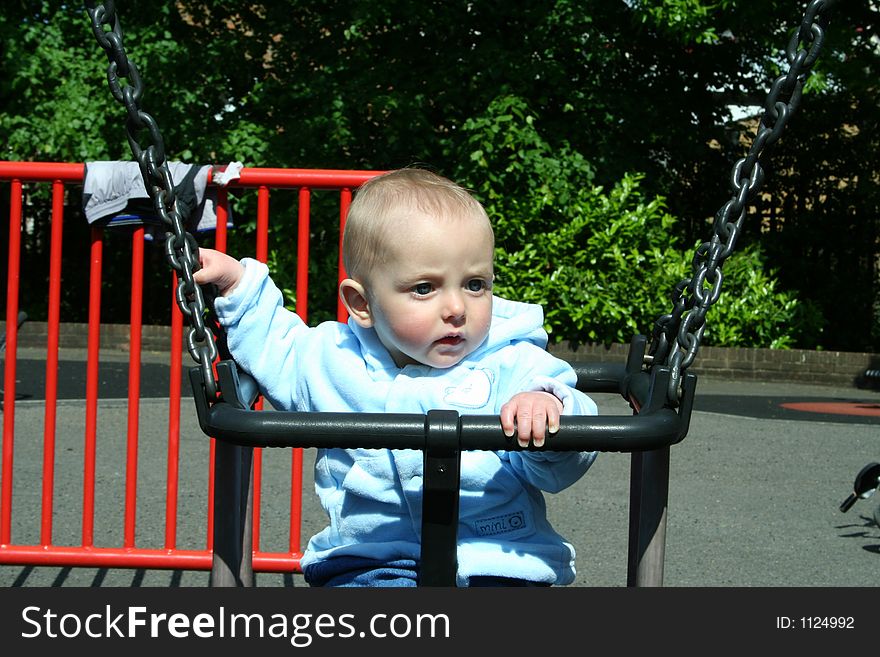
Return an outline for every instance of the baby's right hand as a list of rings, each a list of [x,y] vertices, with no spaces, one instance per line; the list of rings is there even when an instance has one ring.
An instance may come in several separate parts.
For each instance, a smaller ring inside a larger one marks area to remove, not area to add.
[[[239,261],[221,252],[211,249],[199,248],[200,269],[194,273],[193,278],[197,284],[203,285],[212,283],[216,285],[221,296],[226,296],[232,291],[241,279],[245,270]]]

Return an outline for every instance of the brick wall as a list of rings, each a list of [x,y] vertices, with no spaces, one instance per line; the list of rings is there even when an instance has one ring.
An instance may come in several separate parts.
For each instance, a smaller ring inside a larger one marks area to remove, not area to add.
[[[699,351],[690,372],[718,379],[726,379],[754,381],[798,382],[826,385],[866,387],[880,383],[880,377],[866,377],[865,372],[870,369],[880,369],[880,354],[857,352],[731,348],[703,346]],[[628,351],[628,345],[615,344],[608,347],[601,345],[588,345],[573,349],[560,345],[551,346],[551,351],[560,357],[570,361],[624,362]]]

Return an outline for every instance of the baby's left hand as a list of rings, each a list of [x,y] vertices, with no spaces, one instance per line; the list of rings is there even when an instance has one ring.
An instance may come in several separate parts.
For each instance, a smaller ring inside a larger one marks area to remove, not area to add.
[[[516,434],[520,447],[528,447],[530,440],[539,448],[544,444],[546,433],[553,434],[559,430],[559,420],[563,406],[562,402],[551,393],[540,391],[518,393],[501,408],[500,418],[503,430],[506,436],[511,437]]]

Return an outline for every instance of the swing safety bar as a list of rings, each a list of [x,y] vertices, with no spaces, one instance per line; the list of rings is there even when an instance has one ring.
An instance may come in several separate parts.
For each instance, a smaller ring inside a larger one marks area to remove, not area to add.
[[[425,445],[426,415],[417,414],[273,411],[266,413],[252,412],[236,403],[218,403],[208,406],[204,394],[196,394],[195,399],[201,428],[206,434],[236,445],[250,447],[277,447],[422,449]],[[629,416],[564,416],[560,418],[560,431],[552,437],[553,451],[597,451],[628,452],[663,448],[678,442],[688,433],[689,409],[662,407]],[[520,448],[515,439],[504,436],[497,416],[462,415],[457,420],[459,431],[458,448],[468,450],[515,450],[536,448]],[[579,385],[586,392],[615,392],[609,389]],[[221,361],[217,369],[235,367],[231,361]],[[199,368],[193,368],[191,377],[200,376]],[[669,372],[658,371],[654,376],[667,377]],[[195,385],[202,386],[198,381],[190,381]]]

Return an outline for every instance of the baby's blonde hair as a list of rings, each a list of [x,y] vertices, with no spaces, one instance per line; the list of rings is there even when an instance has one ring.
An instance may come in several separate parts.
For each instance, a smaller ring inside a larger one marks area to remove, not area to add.
[[[400,211],[415,210],[437,218],[470,218],[484,222],[492,234],[491,224],[483,207],[467,190],[448,179],[423,169],[415,168],[404,168],[379,175],[369,180],[358,189],[350,206],[345,225],[343,240],[343,262],[348,275],[353,278],[364,279],[373,268],[382,262],[386,252],[385,245],[389,229],[394,221],[401,218]],[[405,225],[395,225],[395,230],[406,230]]]

